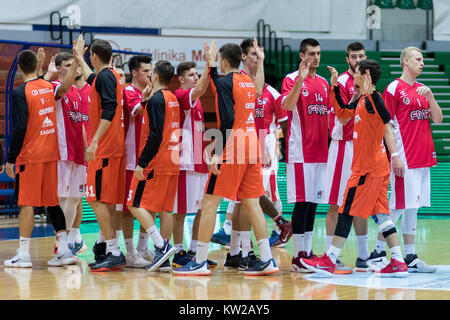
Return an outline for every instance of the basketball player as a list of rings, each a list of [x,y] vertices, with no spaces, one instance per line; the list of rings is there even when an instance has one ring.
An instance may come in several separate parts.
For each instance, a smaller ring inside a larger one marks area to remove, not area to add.
[[[331,142],[329,148],[326,176],[327,182],[326,197],[330,206],[326,218],[326,230],[327,234],[326,243],[326,250],[330,247],[336,226],[338,215],[337,211],[342,202],[346,184],[351,174],[351,164],[353,156],[353,129],[354,119],[339,119],[334,113],[332,108],[330,115],[330,130]],[[347,71],[340,75],[337,80],[341,95],[344,104],[348,104],[353,95],[358,94],[357,90],[354,83],[354,77],[356,65],[361,61],[367,58],[364,46],[359,42],[353,42],[348,45],[346,51],[346,61],[349,67]],[[358,257],[355,263],[355,271],[368,271],[367,261],[369,257],[367,241],[367,220],[356,216],[353,220],[358,246]],[[335,269],[336,273],[343,272],[350,272],[353,270],[347,267],[338,260]]]
[[[209,242],[213,233],[217,209],[223,197],[230,199],[238,197],[246,208],[257,239],[261,254],[261,259],[252,267],[245,271],[245,275],[262,275],[274,273],[279,271],[271,254],[264,215],[259,204],[259,197],[264,194],[261,172],[262,167],[259,155],[259,146],[254,123],[254,105],[257,91],[260,97],[264,82],[264,74],[263,67],[264,53],[262,49],[258,47],[258,69],[255,82],[248,76],[239,72],[239,67],[243,53],[237,44],[226,44],[220,48],[220,66],[225,76],[220,79],[216,68],[217,44],[213,41],[209,51],[208,64],[210,71],[211,83],[216,96],[216,110],[221,137],[215,141],[215,150],[210,166],[210,171],[201,207],[202,211],[200,222],[199,239],[197,253],[194,259],[183,267],[173,270],[174,274],[185,275],[207,275],[211,273],[207,261]]]
[[[320,59],[321,48],[319,43],[316,39],[307,38],[300,43],[300,55],[301,61],[298,71],[289,74],[284,78],[282,86],[282,107],[288,110],[288,131],[286,139],[286,163],[288,202],[295,204],[292,216],[292,225],[294,244],[294,255],[292,259],[291,272],[304,272],[304,268],[300,262],[300,258],[312,256],[312,237],[317,204],[325,202],[325,176],[328,151],[328,111],[329,89],[328,82],[322,77],[316,74]]]
[[[401,225],[404,243],[404,258],[410,272],[418,272],[431,273],[437,271],[436,267],[428,265],[417,257],[415,246],[415,238],[417,222],[417,214],[419,207],[430,207],[430,167],[437,165],[436,154],[431,133],[430,118],[436,123],[441,123],[443,118],[441,109],[436,101],[430,88],[416,81],[416,79],[422,72],[424,65],[423,55],[420,49],[415,47],[407,47],[401,51],[400,62],[403,71],[401,77],[390,83],[383,93],[383,98],[392,118],[391,122],[400,159],[405,167],[405,173],[403,177],[394,175],[391,171],[390,180],[392,190],[389,201],[389,207],[391,211],[392,220],[394,224],[402,217]],[[372,254],[377,258],[386,257],[384,238],[379,233],[376,248]]]
[[[178,100],[167,88],[174,73],[174,69],[170,62],[162,60],[155,64],[152,82],[153,88],[151,97],[145,107],[143,125],[141,130],[140,153],[138,164],[133,175],[127,200],[128,209],[152,238],[155,248],[155,255],[153,261],[146,267],[147,271],[155,271],[160,267],[166,267],[163,265],[177,250],[168,243],[172,235],[172,213],[178,181],[179,169],[179,130],[180,112]],[[161,232],[155,225],[155,213],[159,213]],[[144,102],[148,99],[143,97]],[[168,267],[170,271],[170,263]]]
[[[57,253],[53,259],[47,262],[51,266],[62,266],[76,263],[77,259],[68,248],[66,226],[64,214],[58,203],[58,175],[57,163],[60,158],[58,143],[57,121],[54,95],[52,85],[44,79],[38,78],[36,69],[38,60],[36,54],[30,50],[24,50],[17,55],[18,69],[22,74],[24,83],[13,90],[12,110],[13,124],[13,134],[6,165],[6,173],[11,178],[15,178],[16,196],[18,205],[20,206],[19,219],[20,246],[15,257],[4,261],[4,267],[32,267],[30,252],[31,237],[34,224],[34,207],[46,206],[55,230],[57,241]]]
[[[407,266],[402,257],[398,237],[395,226],[390,217],[387,196],[390,168],[383,142],[383,137],[392,155],[391,159],[393,170],[396,175],[402,176],[404,172],[404,167],[398,155],[390,122],[390,115],[385,106],[380,94],[376,91],[375,86],[381,74],[380,64],[373,60],[363,60],[358,63],[354,77],[355,83],[359,88],[361,96],[358,100],[354,94],[348,105],[344,104],[337,83],[337,71],[333,67],[329,67],[332,74],[331,81],[332,88],[331,99],[336,115],[343,118],[354,117],[354,130],[353,134],[354,146],[354,152],[352,166],[352,173],[348,181],[343,202],[338,211],[339,215],[334,237],[331,245],[321,257],[305,258],[300,259],[301,264],[311,271],[330,276],[334,273],[335,265],[340,252],[349,234],[354,216],[366,218],[372,217],[385,237],[389,245],[392,257],[389,265],[382,269],[376,271],[377,275],[384,277],[404,277],[408,275]]]
[[[97,218],[105,242],[97,241],[93,249],[97,259],[89,265],[91,271],[105,271],[119,269],[126,264],[125,256],[119,250],[112,221],[114,215],[116,215],[115,204],[123,202],[125,185],[125,164],[124,157],[125,153],[123,115],[123,90],[119,76],[110,66],[112,51],[111,45],[105,40],[97,39],[92,44],[90,50],[90,60],[95,70],[94,74],[83,59],[84,50],[77,51],[83,73],[91,87],[89,98],[89,130],[88,141],[89,145],[86,151],[86,159],[88,163],[87,174],[86,199],[92,208]]]

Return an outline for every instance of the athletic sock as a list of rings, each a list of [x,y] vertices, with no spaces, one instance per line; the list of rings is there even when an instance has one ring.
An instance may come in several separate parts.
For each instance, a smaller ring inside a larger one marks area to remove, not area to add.
[[[159,231],[156,226],[157,225],[154,225],[146,230],[152,239],[155,247],[161,249],[164,245],[164,241]]]
[[[68,236],[68,243],[72,245],[75,243],[75,232],[73,228],[72,227],[69,231]]]
[[[134,245],[133,238],[129,238],[131,239],[124,239],[126,249],[127,253],[133,253],[134,251]]]
[[[405,255],[406,257],[409,253],[410,254],[414,255],[416,253],[415,250],[415,244],[405,244],[404,247]]]
[[[368,241],[368,236],[366,235],[359,235],[361,236],[357,236],[358,250],[358,257],[363,260],[367,260],[368,259],[370,255],[368,249],[368,244],[367,239]]]
[[[30,246],[31,238],[20,237],[19,246],[20,244],[19,250],[19,254],[22,255],[28,255],[30,254],[29,250]]]
[[[386,243],[385,241],[381,241],[377,239],[376,242],[376,246],[375,250],[379,253],[383,252],[381,251],[386,251]]]
[[[99,230],[97,242],[96,240],[96,243],[100,243],[105,242],[105,239],[103,234],[101,230]]]
[[[305,251],[305,235],[303,234],[293,234],[294,248],[295,257],[296,256],[298,256],[299,252],[304,251]]]
[[[260,259],[262,262],[266,262],[271,259],[272,259],[272,256],[270,248],[269,240],[266,238],[267,239],[262,239],[258,240],[258,245],[260,252]]]
[[[193,252],[197,252],[198,242],[198,240],[191,240],[190,247],[189,246],[189,251]]]
[[[252,248],[251,247],[251,241],[250,236],[251,238],[251,232],[249,231],[240,231],[240,237],[242,245],[242,258],[243,258],[247,257]]]
[[[332,244],[332,242],[334,237],[332,234],[331,236],[327,235],[326,238],[326,250],[328,250]]]
[[[149,234],[147,233],[140,232],[137,246],[137,250],[141,252],[145,252],[148,248],[148,240]]]
[[[400,246],[397,246],[390,248],[391,256],[391,258],[398,260],[400,262],[404,262],[404,259],[403,259]]]
[[[327,255],[334,264],[336,264],[336,262],[341,251],[341,249],[332,245],[331,245],[329,249],[326,252]]]
[[[119,242],[121,235],[122,231],[121,233],[121,230],[116,230],[115,233],[115,238],[117,245],[118,248],[119,246]]]
[[[116,239],[112,239],[108,240],[105,240],[106,244],[106,254],[110,253],[115,256],[120,256],[120,251],[119,251],[117,246],[116,245]]]
[[[230,244],[230,248],[229,252],[231,256],[235,256],[235,255],[239,254],[240,250],[240,231],[232,230]]]
[[[59,255],[61,255],[68,251],[68,246],[67,233],[64,231],[56,234],[57,240],[57,250]]]
[[[200,242],[199,240],[195,259],[198,264],[202,263],[207,260],[209,247],[209,243]]]
[[[232,221],[230,220],[225,220],[223,227],[224,231],[226,235],[231,235],[232,229]]]
[[[305,249],[307,256],[310,256],[312,249],[312,242],[313,232],[311,231],[307,231],[309,232],[305,232],[305,239],[304,241],[305,245]]]

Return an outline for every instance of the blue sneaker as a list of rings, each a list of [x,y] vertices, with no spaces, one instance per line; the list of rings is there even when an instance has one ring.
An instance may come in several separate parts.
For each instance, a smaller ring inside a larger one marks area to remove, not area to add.
[[[224,230],[224,228],[221,228],[218,232],[214,233],[211,238],[211,242],[217,243],[225,246],[229,246],[230,245],[231,235],[227,235]]]
[[[171,246],[168,242],[164,241],[163,247],[159,248],[155,247],[155,256],[153,262],[146,267],[146,270],[150,272],[155,271],[167,260],[176,252],[176,248]]]
[[[172,270],[173,269],[179,268],[185,265],[191,261],[193,257],[185,251],[184,250],[180,250],[179,252],[174,255],[171,266],[172,266]]]
[[[184,266],[176,269],[173,269],[173,273],[176,275],[185,276],[195,276],[210,275],[211,271],[209,270],[208,263],[206,260],[200,264],[195,261],[195,259],[188,263]]]
[[[278,241],[280,237],[280,233],[279,235],[275,230],[273,230],[269,239],[269,242],[270,246],[274,246],[277,241]]]
[[[274,259],[273,258],[264,263],[260,260],[243,272],[247,276],[257,276],[266,275],[278,272],[280,270],[279,269],[276,264]]]
[[[80,243],[75,242],[73,245],[71,244],[68,245],[70,250],[71,250],[73,255],[77,255],[82,253],[83,252],[88,248],[86,244],[85,244],[83,240],[82,239]]]

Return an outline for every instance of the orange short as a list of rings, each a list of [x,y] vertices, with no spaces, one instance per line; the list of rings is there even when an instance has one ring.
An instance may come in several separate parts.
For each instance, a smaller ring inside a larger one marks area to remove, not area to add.
[[[216,176],[210,172],[205,188],[205,193],[220,196],[234,201],[237,197],[241,199],[258,198],[266,193],[263,186],[262,167],[261,163],[251,164],[232,164],[224,163],[219,165],[218,169],[221,173]]]
[[[87,172],[86,195],[86,201],[99,201],[108,204],[122,204],[124,199],[126,176],[125,161],[123,157],[119,158],[113,158],[97,159],[93,160],[88,163]]]
[[[369,173],[363,176],[352,173],[348,181],[343,200],[343,202],[338,211],[340,213],[361,217],[368,219],[372,215],[379,213],[389,214],[388,199],[389,175],[378,177],[372,177]]]
[[[15,196],[19,206],[31,206],[35,207],[46,206],[55,206],[59,204],[58,195],[58,168],[57,161],[53,161],[51,162],[37,163],[20,165],[16,165],[15,188]]]
[[[143,208],[152,212],[160,212],[164,211],[169,212],[173,211],[174,204],[178,183],[178,175],[160,175],[162,174],[153,175],[153,169],[150,173],[146,174],[144,180],[138,180],[134,174],[132,178],[127,201],[127,206],[130,207]]]

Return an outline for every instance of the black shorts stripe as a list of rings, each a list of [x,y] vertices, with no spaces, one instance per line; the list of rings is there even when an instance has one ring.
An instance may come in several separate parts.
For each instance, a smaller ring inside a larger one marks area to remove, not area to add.
[[[137,186],[135,196],[133,200],[133,207],[139,208],[141,203],[142,197],[145,187],[147,181],[152,179],[154,176],[154,171],[152,170],[148,175],[147,179],[139,181]]]
[[[345,199],[345,204],[343,212],[343,214],[350,215],[350,211],[353,203],[356,192],[357,186],[360,186],[364,184],[367,176],[367,174],[365,175],[360,177],[360,178],[356,187],[349,188],[347,195],[347,196]]]
[[[95,178],[95,186],[96,200],[99,201],[100,201],[101,197],[102,181],[102,170],[109,165],[109,160],[108,158],[104,158],[102,162],[102,168],[96,171]]]
[[[360,177],[359,181],[358,182],[358,186],[363,185],[365,182],[367,175],[367,174],[365,175]]]
[[[216,185],[217,175],[213,174],[211,174],[208,185],[206,192],[207,194],[211,194],[212,195],[214,191],[215,185]],[[220,169],[221,164],[218,164],[218,169]]]
[[[24,171],[25,169],[25,165],[20,165],[18,170],[16,166],[15,182],[15,186],[14,199],[17,204],[18,201],[19,192],[20,184],[20,175],[19,173]]]

